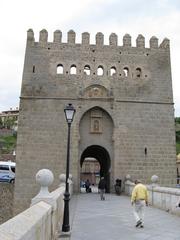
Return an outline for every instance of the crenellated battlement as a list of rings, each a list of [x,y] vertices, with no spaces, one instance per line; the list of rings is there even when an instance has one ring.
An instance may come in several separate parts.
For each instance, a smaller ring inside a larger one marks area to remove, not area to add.
[[[149,48],[154,49],[159,49],[157,48],[165,49],[169,49],[170,43],[169,39],[165,38],[159,45],[158,41],[158,37],[152,36],[149,41]],[[48,42],[48,33],[46,29],[44,29],[40,31],[39,36],[39,43],[41,47],[45,46]],[[67,34],[67,43],[71,45],[76,44],[76,34],[73,30],[69,30]],[[104,34],[100,32],[98,32],[95,36],[95,44],[99,47],[103,46],[104,44]],[[139,34],[136,39],[136,46],[134,47],[141,48],[145,48],[145,37],[141,34]],[[82,32],[81,44],[85,46],[91,45],[90,40],[90,35],[88,32],[84,32],[83,34]],[[59,30],[55,30],[53,38],[53,42],[57,44],[61,44],[62,42],[62,32]],[[111,33],[109,37],[109,45],[112,46],[119,46],[118,43],[118,37],[115,33]],[[123,36],[123,43],[122,47],[133,47],[131,41],[131,37],[128,33]],[[33,29],[29,29],[27,32],[27,42],[32,46],[33,46],[35,41]]]

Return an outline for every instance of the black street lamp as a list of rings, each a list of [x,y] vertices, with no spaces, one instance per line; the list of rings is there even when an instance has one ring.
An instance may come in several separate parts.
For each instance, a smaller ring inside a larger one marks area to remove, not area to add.
[[[74,115],[76,111],[72,104],[68,104],[64,110],[66,119],[68,126],[68,131],[67,148],[67,154],[66,171],[66,181],[64,197],[64,214],[63,219],[62,232],[68,232],[70,231],[69,218],[69,202],[70,198],[69,189],[69,181],[68,183],[69,175],[69,168],[70,150],[70,130],[71,124],[73,121]]]

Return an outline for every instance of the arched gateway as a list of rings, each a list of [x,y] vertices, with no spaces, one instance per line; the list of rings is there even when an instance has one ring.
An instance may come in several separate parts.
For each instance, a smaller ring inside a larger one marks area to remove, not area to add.
[[[21,91],[17,143],[16,160],[17,164],[14,199],[16,212],[21,211],[29,206],[31,200],[38,191],[38,187],[34,180],[35,175],[39,169],[46,168],[52,170],[55,180],[51,190],[57,188],[59,182],[58,178],[60,173],[65,173],[67,150],[67,125],[64,114],[64,107],[71,102],[76,109],[76,113],[71,128],[70,161],[70,172],[73,178],[75,192],[79,191],[81,166],[87,157],[96,158],[100,165],[100,174],[105,176],[108,183],[108,191],[112,190],[116,178],[124,179],[127,174],[131,175],[132,179],[141,178],[143,182],[149,183],[151,176],[155,174],[159,176],[161,185],[174,185],[176,178],[176,162],[174,116],[169,45],[169,39],[164,39],[160,45],[156,37],[151,37],[149,47],[145,47],[145,38],[140,34],[136,40],[136,46],[131,47],[131,35],[125,34],[123,38],[123,45],[119,47],[116,33],[109,36],[109,45],[104,45],[104,37],[103,33],[97,33],[95,45],[90,43],[90,35],[86,32],[82,34],[82,44],[76,43],[75,39],[76,35],[72,30],[68,32],[67,43],[62,42],[62,33],[58,30],[54,32],[53,42],[48,42],[48,32],[44,29],[40,32],[39,41],[35,41],[33,32],[31,28],[27,34],[27,42]]]
[[[83,163],[86,158],[92,157],[96,159],[99,162],[100,166],[100,177],[105,177],[106,185],[106,191],[109,192],[110,192],[110,182],[111,172],[110,174],[111,161],[110,156],[106,149],[104,147],[97,145],[91,145],[93,146],[88,146],[83,152],[80,159],[80,164],[82,168]]]
[[[80,152],[79,152],[81,168],[85,158],[90,157],[96,158],[100,165],[100,176],[104,176],[107,182],[107,191],[109,192],[111,187],[110,186],[110,171],[114,161],[113,156],[113,132],[114,126],[113,121],[110,115],[105,110],[101,108],[96,106],[86,111],[83,115],[80,121],[79,126],[80,139],[79,144],[79,148]],[[111,172],[112,180],[114,172]]]

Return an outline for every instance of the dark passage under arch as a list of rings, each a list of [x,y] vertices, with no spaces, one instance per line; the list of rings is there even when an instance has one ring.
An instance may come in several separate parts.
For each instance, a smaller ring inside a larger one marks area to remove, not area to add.
[[[106,183],[107,185],[106,192],[110,193],[110,161],[111,163],[110,158],[108,151],[103,147],[98,145],[90,145],[92,146],[88,146],[83,152],[81,156],[80,163],[81,168],[85,159],[86,158],[91,157],[97,159],[100,165],[100,177],[105,177]]]

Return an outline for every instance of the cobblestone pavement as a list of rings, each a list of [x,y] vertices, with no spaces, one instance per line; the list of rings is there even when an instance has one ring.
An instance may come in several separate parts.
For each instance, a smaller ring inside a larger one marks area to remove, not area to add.
[[[123,196],[118,196],[111,194],[106,194],[106,201],[101,201],[98,193],[82,193],[78,195],[74,195],[70,202],[71,208],[70,212],[71,218],[71,237],[66,239],[75,240],[180,240],[180,218],[161,210],[150,207],[146,207],[145,218],[145,225],[144,229],[135,228],[135,222],[129,197]]]

